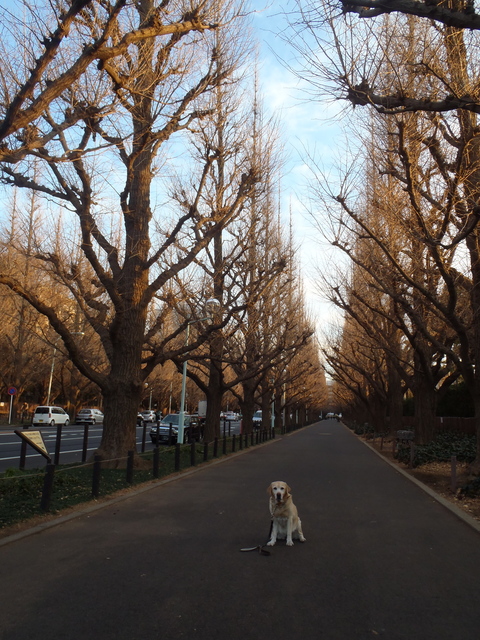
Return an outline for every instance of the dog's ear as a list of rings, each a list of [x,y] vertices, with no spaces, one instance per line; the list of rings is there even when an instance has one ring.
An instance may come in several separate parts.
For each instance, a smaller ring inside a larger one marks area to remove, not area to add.
[[[286,493],[285,498],[290,497],[291,493],[291,489],[287,484],[286,487]]]
[[[271,483],[267,489],[267,494],[271,497],[273,496],[272,485],[274,483]]]

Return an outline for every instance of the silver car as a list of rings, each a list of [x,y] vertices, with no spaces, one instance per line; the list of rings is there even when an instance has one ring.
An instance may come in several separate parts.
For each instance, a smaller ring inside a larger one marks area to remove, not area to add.
[[[152,410],[143,410],[141,413],[143,421],[146,422],[156,422],[156,412]]]
[[[104,415],[100,410],[92,408],[84,408],[79,411],[76,418],[76,424],[102,424],[104,419]]]

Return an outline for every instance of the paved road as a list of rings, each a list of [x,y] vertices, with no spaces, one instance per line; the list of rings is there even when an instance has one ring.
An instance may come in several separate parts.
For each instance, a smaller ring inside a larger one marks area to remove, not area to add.
[[[340,424],[326,420],[298,432],[122,501],[22,540],[0,547],[0,639],[5,640],[81,640],[92,638],[106,640],[186,639],[213,640],[361,640],[383,637],[389,640],[478,640],[480,625],[480,535],[376,456]],[[264,541],[269,527],[266,487],[275,479],[285,479],[291,486],[308,542],[289,548],[278,542],[269,558],[238,550]]]

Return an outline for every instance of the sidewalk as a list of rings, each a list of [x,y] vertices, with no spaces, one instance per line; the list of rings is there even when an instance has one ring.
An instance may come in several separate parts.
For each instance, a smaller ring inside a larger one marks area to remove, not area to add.
[[[0,548],[0,640],[115,640],[265,640],[362,640],[379,636],[393,640],[478,640],[480,623],[480,535],[395,470],[355,438],[345,427],[333,420],[317,424],[170,482]],[[269,528],[267,485],[278,478],[290,484],[308,542],[289,548],[279,541],[269,557],[238,550],[265,542]]]

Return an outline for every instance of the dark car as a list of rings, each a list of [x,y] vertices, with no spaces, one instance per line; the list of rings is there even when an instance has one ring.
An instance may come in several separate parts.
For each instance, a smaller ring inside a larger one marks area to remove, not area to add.
[[[157,425],[151,427],[150,432],[151,441],[155,444],[158,442],[166,443],[170,442],[170,431],[171,433],[171,442],[172,444],[177,442],[179,419],[179,414],[167,414],[161,421],[157,429]],[[184,442],[188,442],[190,438],[190,432],[195,439],[199,439],[198,427],[198,423],[197,419],[190,415],[185,414],[184,419]],[[157,432],[158,428],[159,428],[158,437]]]

